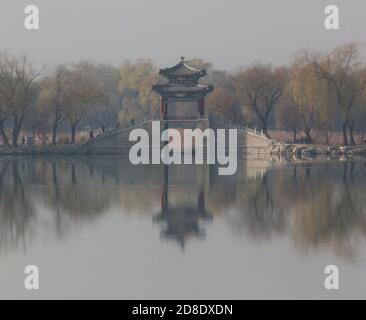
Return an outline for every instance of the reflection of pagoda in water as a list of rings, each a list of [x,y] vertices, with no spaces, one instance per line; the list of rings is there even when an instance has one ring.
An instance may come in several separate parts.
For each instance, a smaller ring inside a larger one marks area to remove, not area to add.
[[[169,181],[169,170],[168,166],[165,166],[164,171],[164,183],[161,196],[161,209],[153,219],[163,226],[161,232],[161,237],[167,240],[175,240],[184,250],[186,241],[191,238],[204,238],[206,234],[204,229],[200,227],[200,222],[212,221],[212,214],[207,211],[205,205],[205,197],[203,187],[199,187],[196,205],[191,204],[176,206],[170,206],[168,201],[169,195],[168,189]]]

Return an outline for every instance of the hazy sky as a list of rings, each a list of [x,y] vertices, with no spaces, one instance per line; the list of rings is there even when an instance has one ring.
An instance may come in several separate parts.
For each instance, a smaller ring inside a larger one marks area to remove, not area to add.
[[[84,57],[99,62],[118,64],[125,59],[152,58],[158,66],[173,65],[182,54],[189,58],[198,56],[214,63],[217,68],[233,69],[237,66],[258,62],[286,63],[295,51],[303,47],[325,50],[348,41],[366,42],[366,0],[360,0],[122,0],[0,0],[0,48],[15,52],[27,52],[34,62],[51,65],[55,63],[73,61]],[[40,31],[27,31],[24,26],[24,7],[30,4],[38,5],[40,12]],[[326,31],[323,25],[325,17],[324,8],[330,4],[338,5],[340,10],[340,31]]]

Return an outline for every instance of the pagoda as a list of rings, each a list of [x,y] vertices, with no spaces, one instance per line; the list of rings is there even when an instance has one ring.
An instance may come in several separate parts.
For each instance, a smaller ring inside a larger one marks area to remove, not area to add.
[[[180,62],[174,66],[169,68],[160,69],[159,74],[166,78],[169,82],[162,84],[157,84],[152,87],[152,90],[161,96],[161,116],[163,120],[168,120],[168,104],[175,102],[193,102],[197,103],[199,117],[204,116],[205,110],[205,102],[204,100],[206,95],[213,91],[213,86],[198,83],[199,79],[206,75],[206,69],[197,69],[187,64],[184,57],[181,57]]]

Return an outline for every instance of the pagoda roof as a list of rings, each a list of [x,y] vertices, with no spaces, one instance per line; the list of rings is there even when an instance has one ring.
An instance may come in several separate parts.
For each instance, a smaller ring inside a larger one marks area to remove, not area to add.
[[[213,91],[213,86],[209,85],[199,84],[192,85],[182,84],[172,84],[168,83],[166,84],[158,84],[153,86],[153,91],[154,91],[162,95],[167,95],[169,96],[177,94],[184,94],[196,96],[196,95],[200,96],[204,96]]]
[[[171,67],[160,69],[159,74],[169,79],[174,78],[178,78],[182,77],[193,78],[191,77],[198,79],[206,75],[206,70],[204,69],[197,69],[187,64],[184,57],[181,57],[181,59],[179,63]]]

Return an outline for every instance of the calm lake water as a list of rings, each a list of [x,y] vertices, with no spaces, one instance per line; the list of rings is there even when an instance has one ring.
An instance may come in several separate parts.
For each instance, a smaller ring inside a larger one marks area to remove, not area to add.
[[[362,160],[354,161],[308,161],[289,163],[264,160],[241,161],[236,176],[219,176],[214,166],[133,166],[119,157],[100,157],[92,158],[70,157],[66,158],[0,158],[0,298],[122,298],[191,299],[303,298],[366,298],[366,162]],[[40,291],[27,291],[24,287],[24,267],[30,264],[38,265],[40,273]],[[340,272],[340,291],[327,291],[324,287],[324,267],[331,264],[338,265]]]

